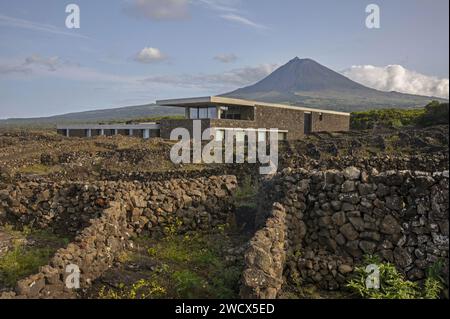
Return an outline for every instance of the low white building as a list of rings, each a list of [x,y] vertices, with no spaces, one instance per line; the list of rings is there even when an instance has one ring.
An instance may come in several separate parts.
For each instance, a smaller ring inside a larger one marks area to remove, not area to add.
[[[140,123],[138,124],[109,124],[105,125],[97,124],[69,125],[57,125],[57,132],[62,135],[69,137],[83,137],[104,136],[123,135],[140,137],[146,139],[160,136],[160,125],[156,123]]]

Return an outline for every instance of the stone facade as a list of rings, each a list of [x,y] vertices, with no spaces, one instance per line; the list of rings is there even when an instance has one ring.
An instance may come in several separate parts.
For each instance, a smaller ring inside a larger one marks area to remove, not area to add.
[[[191,138],[193,137],[193,120],[187,119],[182,119],[178,120],[161,120],[160,123],[160,134],[161,138],[166,139],[170,139],[170,135],[173,129],[178,128],[184,128],[188,130]],[[202,132],[206,129],[212,127],[211,124],[211,120],[209,119],[204,119],[199,121],[201,121],[201,132]]]
[[[312,132],[327,132],[348,131],[350,128],[350,116],[345,116],[334,114],[314,112],[312,114]]]
[[[287,140],[293,140],[300,139],[305,136],[304,130],[305,112],[301,109],[297,110],[289,108],[284,108],[264,106],[254,106],[241,107],[248,112],[254,113],[254,120],[209,119],[201,120],[202,126],[202,131],[207,128],[241,128],[266,129],[277,128],[280,130],[288,131],[287,136]],[[312,112],[312,132],[327,131],[331,132],[338,131],[348,131],[350,124],[350,116],[316,112]],[[161,138],[170,139],[170,133],[174,128],[181,127],[188,129],[192,137],[192,126],[193,120],[186,119],[184,120],[163,120],[160,122],[161,128]],[[246,118],[252,118],[244,114]]]

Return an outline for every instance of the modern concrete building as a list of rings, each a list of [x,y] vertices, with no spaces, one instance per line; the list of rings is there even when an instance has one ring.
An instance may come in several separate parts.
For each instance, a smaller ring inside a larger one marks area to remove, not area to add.
[[[162,120],[157,123],[145,123],[129,125],[82,125],[58,126],[58,133],[68,136],[87,137],[102,135],[111,135],[120,134],[147,138],[159,136],[166,139],[170,139],[170,134],[173,129],[180,127],[188,129],[192,137],[193,120],[200,120],[202,131],[210,127],[216,132],[216,138],[223,138],[225,130],[235,130],[241,132],[248,130],[258,130],[258,140],[266,138],[271,129],[278,129],[280,140],[292,140],[299,139],[310,133],[324,131],[348,131],[350,124],[350,114],[341,112],[308,108],[297,106],[286,105],[212,96],[207,97],[167,100],[156,101],[157,105],[184,108],[185,114],[185,119],[175,120]]]
[[[285,139],[292,140],[299,139],[308,134],[321,131],[348,131],[350,124],[350,114],[348,113],[286,105],[212,96],[208,97],[181,99],[156,101],[157,104],[163,106],[180,107],[185,109],[185,119],[179,120],[160,120],[161,137],[169,139],[172,128],[184,127],[192,131],[192,124],[194,119],[201,120],[202,124],[202,130],[209,128],[215,129],[217,135],[221,136],[225,130],[244,130],[255,129],[262,134],[273,129],[279,129],[279,139]]]

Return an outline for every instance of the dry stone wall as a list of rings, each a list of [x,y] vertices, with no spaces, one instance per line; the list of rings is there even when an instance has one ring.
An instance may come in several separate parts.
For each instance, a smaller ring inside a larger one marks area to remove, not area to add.
[[[303,168],[311,170],[322,170],[337,169],[342,170],[348,167],[354,166],[362,170],[370,171],[374,169],[378,171],[397,170],[425,171],[430,172],[449,170],[449,159],[448,152],[427,154],[409,155],[403,155],[399,156],[393,155],[359,156],[342,156],[330,155],[323,157],[318,150],[314,151],[315,145],[311,144],[307,151],[311,154],[306,154],[299,151],[293,150],[285,152],[280,160],[280,166],[284,168]],[[317,158],[313,157],[316,153]]]
[[[278,203],[274,203],[271,215],[267,220],[264,228],[258,230],[250,242],[250,244],[245,254],[245,258],[246,268],[243,273],[242,278],[242,282],[240,294],[242,298],[249,299],[271,299],[276,298],[278,292],[281,288],[283,283],[283,272],[286,256],[285,245],[286,227],[286,214],[283,206]]]
[[[193,226],[202,224],[202,227],[208,227],[210,223],[205,223],[201,218],[214,222],[223,219],[226,214],[226,209],[222,212],[221,207],[216,207],[217,202],[205,200],[205,194],[214,190],[213,196],[219,199],[224,198],[236,182],[235,177],[226,177],[226,182],[216,176],[191,179],[184,178],[152,182],[127,182],[101,181],[92,183],[70,182],[24,182],[0,185],[0,208],[3,213],[0,216],[0,222],[13,224],[21,227],[26,225],[41,229],[49,227],[56,231],[75,235],[90,223],[91,219],[99,217],[103,209],[107,207],[111,201],[125,202],[130,209],[131,219],[134,223],[145,225],[149,228],[154,227],[161,229],[165,226],[166,222],[174,218],[184,219],[185,225]],[[179,211],[184,206],[191,206],[209,213],[204,216],[193,216],[187,209],[183,214]],[[148,215],[149,220],[137,219],[137,215]],[[152,215],[148,212],[157,206],[157,214]],[[224,191],[219,188],[222,183],[228,187]]]
[[[448,274],[448,255],[449,248],[448,191],[449,175],[448,171],[432,173],[408,171],[367,172],[353,166],[342,170],[314,171],[285,169],[266,184],[265,189],[267,200],[280,201],[279,210],[286,210],[285,223],[272,224],[277,228],[273,232],[286,231],[284,248],[286,252],[285,277],[296,278],[300,277],[303,283],[311,283],[330,290],[342,288],[357,265],[361,263],[364,255],[378,255],[383,261],[392,263],[411,280],[423,280],[427,269],[441,259],[445,264],[444,273]],[[258,220],[264,220],[266,209],[259,213]],[[278,292],[272,291],[270,297],[276,296]],[[264,293],[253,297],[268,297]],[[266,269],[267,274],[276,269]],[[252,287],[253,291],[259,291],[257,287]],[[260,288],[266,288],[265,283]],[[446,279],[448,287],[448,275]]]
[[[81,288],[86,288],[112,265],[114,259],[130,245],[129,238],[143,232],[147,232],[153,235],[162,233],[167,226],[181,223],[178,230],[182,231],[207,228],[218,224],[225,223],[232,207],[231,195],[237,185],[236,176],[213,176],[208,178],[171,180],[162,182],[138,183],[122,182],[100,182],[87,188],[91,190],[85,197],[98,202],[102,198],[104,208],[100,210],[99,217],[90,219],[88,224],[67,247],[58,250],[48,265],[41,268],[40,272],[22,280],[18,283],[15,292],[4,293],[2,297],[31,298],[64,298],[76,296],[74,291],[66,288],[67,266],[71,264],[77,265],[81,272],[80,282]],[[41,214],[37,211],[35,222],[40,225]],[[34,215],[30,207],[24,205],[27,209],[26,214]]]
[[[305,282],[313,282],[327,289],[336,289],[345,284],[355,265],[360,263],[364,255],[379,255],[383,261],[392,263],[411,280],[419,280],[424,278],[426,269],[439,260],[443,260],[448,270],[448,172],[431,174],[419,172],[401,171],[391,171],[371,176],[352,167],[342,171],[330,171],[311,176],[309,193],[307,199],[307,211],[302,220],[306,229],[305,237],[298,244],[297,237],[301,227],[290,233],[293,252],[299,251],[301,256],[292,258],[289,267],[290,271],[298,271]]]

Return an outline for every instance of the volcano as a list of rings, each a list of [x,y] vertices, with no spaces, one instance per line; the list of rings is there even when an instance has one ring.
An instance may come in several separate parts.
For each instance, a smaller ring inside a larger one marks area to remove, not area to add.
[[[396,92],[385,92],[370,88],[351,80],[311,59],[301,59],[296,57],[276,70],[268,76],[255,84],[221,95],[228,97],[255,100],[264,102],[281,103],[304,106],[314,108],[324,108],[332,110],[349,112],[385,108],[405,108],[422,107],[434,100],[445,101],[439,98],[407,94]]]

